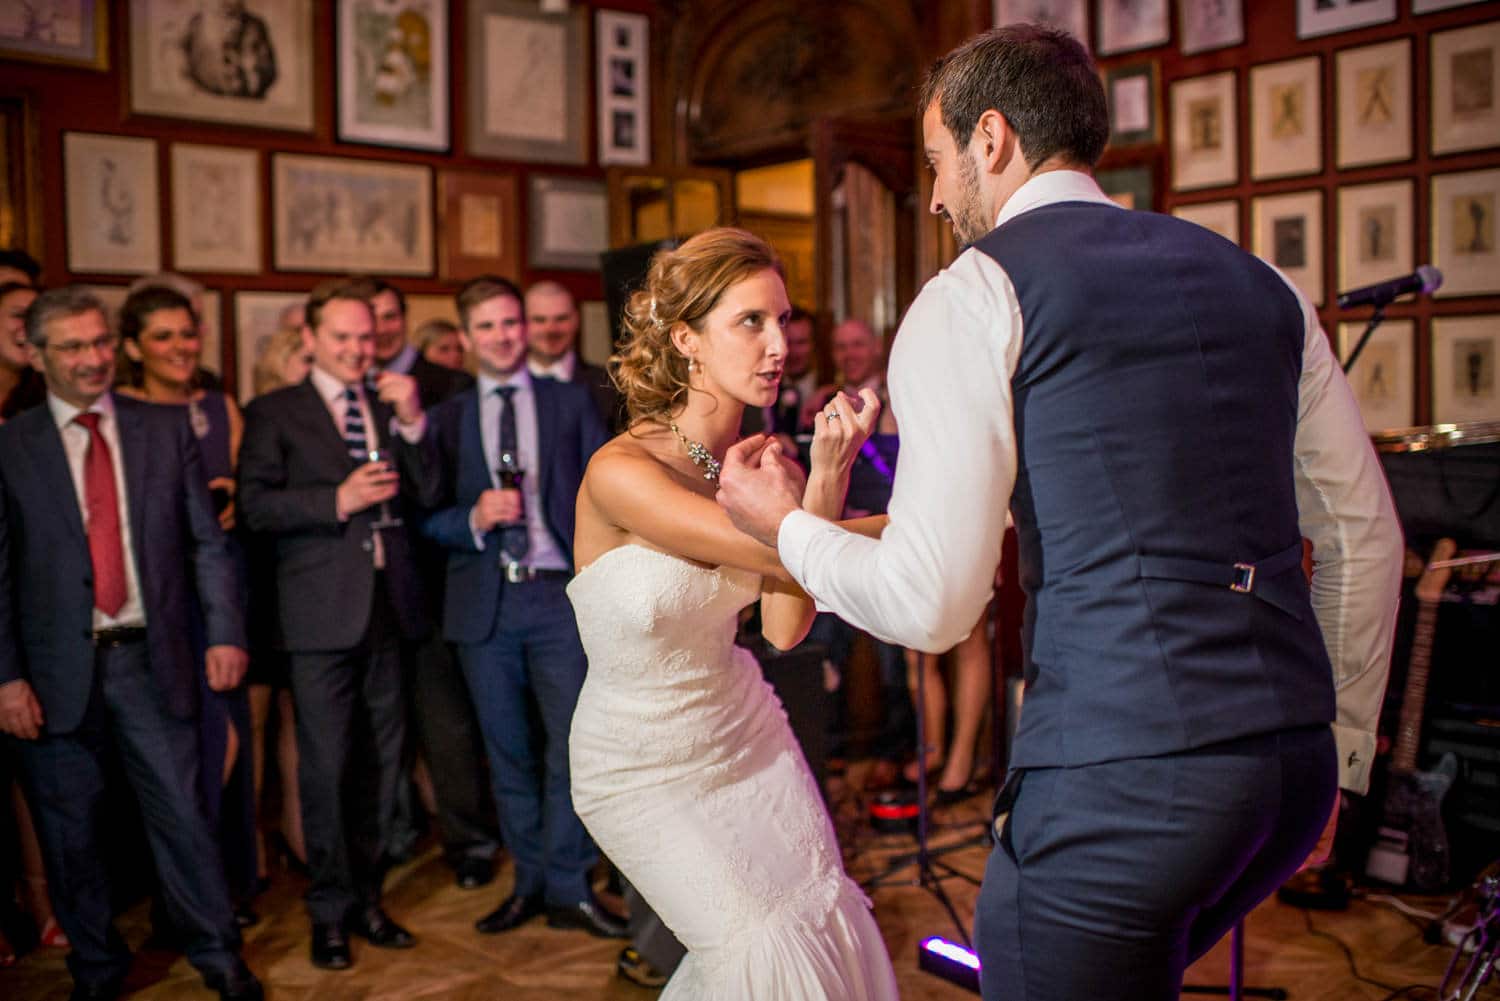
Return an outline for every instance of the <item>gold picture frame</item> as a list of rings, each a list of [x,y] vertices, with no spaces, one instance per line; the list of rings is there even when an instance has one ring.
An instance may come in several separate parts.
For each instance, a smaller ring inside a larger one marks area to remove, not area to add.
[[[1414,154],[1412,102],[1412,43],[1408,37],[1376,44],[1343,49],[1335,55],[1335,111],[1336,125],[1335,164],[1343,168],[1409,161]]]
[[[1359,405],[1366,429],[1371,432],[1410,427],[1416,423],[1415,414],[1415,321],[1408,319],[1392,319],[1380,324],[1366,343],[1355,364],[1348,372],[1348,380]],[[1347,359],[1364,332],[1366,322],[1339,323],[1337,334],[1338,357],[1341,361]]]
[[[1252,201],[1252,252],[1281,271],[1316,307],[1325,301],[1323,195],[1322,190],[1308,190],[1256,197]]]
[[[1239,179],[1237,107],[1237,77],[1233,70],[1176,80],[1170,87],[1172,189],[1178,191],[1187,191],[1235,184]]]
[[[1251,137],[1250,173],[1253,180],[1293,177],[1317,173],[1322,170],[1322,117],[1321,58],[1316,55],[1251,67],[1249,74]]]
[[[1338,244],[1338,287],[1344,291],[1413,273],[1415,265],[1414,183],[1410,178],[1391,181],[1341,187],[1337,192]]]
[[[1500,314],[1492,313],[1468,316],[1436,316],[1432,322],[1432,423],[1458,423],[1500,420],[1500,381],[1497,377],[1497,363],[1500,359]]]
[[[1500,168],[1435,175],[1431,180],[1430,215],[1431,221],[1431,261],[1443,272],[1444,282],[1433,294],[1439,298],[1500,293],[1500,204]]]
[[[1430,39],[1431,148],[1434,156],[1500,146],[1500,20],[1433,34]]]

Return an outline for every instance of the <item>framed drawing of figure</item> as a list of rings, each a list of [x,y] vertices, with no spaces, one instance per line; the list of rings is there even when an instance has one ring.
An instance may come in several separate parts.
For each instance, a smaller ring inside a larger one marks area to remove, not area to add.
[[[160,215],[156,141],[148,139],[68,131],[63,136],[68,268],[74,273],[151,273],[161,270]]]
[[[1347,290],[1410,274],[1414,269],[1415,228],[1413,218],[1413,181],[1407,179],[1343,187],[1338,190],[1338,288]]]
[[[1335,56],[1336,166],[1344,168],[1410,160],[1413,154],[1411,41],[1404,39],[1342,50]]]
[[[1171,120],[1172,186],[1174,190],[1183,191],[1234,184],[1238,179],[1238,153],[1235,72],[1228,71],[1175,81],[1170,88]]]
[[[449,145],[449,112],[448,3],[444,0],[405,0],[396,6],[384,0],[338,0],[337,11],[338,136],[340,140],[445,152]]]
[[[1433,295],[1443,297],[1500,293],[1500,250],[1497,245],[1500,235],[1496,214],[1500,209],[1500,169],[1485,170],[1436,175],[1432,179],[1430,210],[1432,221],[1431,259],[1443,273],[1445,282]]]
[[[1254,181],[1316,173],[1322,169],[1321,60],[1315,56],[1252,67],[1250,74],[1251,114],[1251,175]]]
[[[1500,313],[1471,316],[1433,318],[1432,325],[1432,417],[1434,423],[1452,423],[1500,420],[1500,388],[1496,379],[1497,356],[1500,352]]]
[[[1322,305],[1325,296],[1323,272],[1324,267],[1323,240],[1323,194],[1320,189],[1254,198],[1252,202],[1252,252],[1277,268],[1316,305]]]
[[[1500,146],[1500,20],[1461,29],[1434,33],[1431,37],[1432,152],[1436,155]]]
[[[1358,402],[1366,428],[1371,432],[1409,427],[1415,423],[1415,323],[1408,319],[1387,320],[1374,331],[1348,374],[1348,380]],[[1347,359],[1363,334],[1366,323],[1341,323],[1338,328],[1338,356],[1341,361]]]

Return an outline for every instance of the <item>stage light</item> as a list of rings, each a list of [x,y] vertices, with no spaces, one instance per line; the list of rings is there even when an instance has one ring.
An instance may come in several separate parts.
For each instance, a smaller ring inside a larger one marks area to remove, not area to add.
[[[918,953],[919,968],[938,977],[965,988],[976,994],[980,993],[979,980],[980,963],[976,954],[964,946],[936,936],[931,936],[920,941]]]

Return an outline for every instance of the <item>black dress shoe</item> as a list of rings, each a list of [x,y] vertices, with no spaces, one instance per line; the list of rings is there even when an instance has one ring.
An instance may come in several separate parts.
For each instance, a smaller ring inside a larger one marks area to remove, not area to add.
[[[122,985],[120,980],[112,980],[101,983],[91,984],[75,983],[70,996],[70,1001],[114,1001],[120,994]]]
[[[264,994],[261,983],[242,962],[225,973],[205,976],[205,984],[211,989],[217,991],[223,1001],[262,1001]]]
[[[348,941],[342,928],[336,924],[315,923],[312,928],[310,951],[311,961],[314,966],[324,969],[335,970],[347,969],[352,965],[352,961]]]
[[[610,912],[597,899],[588,899],[569,906],[549,906],[547,912],[547,923],[550,928],[580,929],[602,938],[629,938],[629,933],[625,919]]]
[[[456,885],[461,889],[468,890],[476,889],[488,884],[494,879],[495,867],[492,860],[481,858],[464,858],[454,865]]]
[[[350,932],[368,940],[370,944],[381,948],[404,949],[413,947],[416,943],[415,936],[391,919],[378,905],[370,905],[350,912],[346,925]]]
[[[513,894],[509,897],[495,910],[475,923],[475,929],[484,934],[496,934],[511,930],[541,914],[545,908],[542,895],[521,896]]]

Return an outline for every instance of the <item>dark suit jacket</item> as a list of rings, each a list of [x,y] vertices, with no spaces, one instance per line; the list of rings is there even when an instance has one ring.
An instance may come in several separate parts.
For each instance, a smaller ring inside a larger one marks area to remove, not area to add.
[[[336,489],[357,466],[316,387],[309,380],[256,398],[247,408],[239,461],[237,502],[239,515],[249,530],[268,538],[274,547],[281,649],[298,652],[344,650],[357,645],[368,627],[375,582],[372,523],[381,515],[377,504],[340,523],[336,510]],[[431,432],[415,445],[390,431],[393,409],[367,394],[376,434],[392,448],[402,475],[401,494],[389,502],[391,515],[410,521],[417,509],[437,502],[441,484]],[[382,532],[387,583],[403,636],[418,638],[431,629],[409,540],[405,531]]]
[[[623,398],[614,385],[607,370],[603,367],[588,363],[579,358],[575,366],[573,384],[586,387],[608,432],[614,435],[624,430],[627,422]]]
[[[0,684],[23,678],[30,682],[45,712],[48,732],[61,735],[79,726],[92,689],[95,655],[92,639],[93,577],[91,557],[63,444],[49,407],[38,406],[0,426]],[[239,578],[233,558],[213,511],[199,449],[182,410],[114,397],[121,455],[112,458],[123,463],[132,545],[146,621],[150,668],[170,713],[186,719],[196,714],[202,659],[192,649],[189,624],[194,602],[202,609],[209,645],[246,646]]]
[[[474,377],[467,372],[447,368],[429,361],[419,354],[409,373],[417,382],[419,395],[423,408],[429,410],[461,392],[476,385]]]
[[[423,533],[449,550],[443,627],[445,638],[453,642],[476,643],[486,640],[492,631],[503,590],[499,559],[499,531],[489,532],[484,550],[476,550],[468,515],[482,492],[493,487],[483,451],[477,387],[455,397],[434,411],[434,429],[447,485],[446,503],[426,519]],[[526,473],[538,478],[544,523],[571,564],[577,494],[588,460],[607,436],[587,391],[580,386],[537,377],[532,380],[537,416],[540,468]]]

